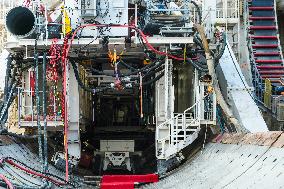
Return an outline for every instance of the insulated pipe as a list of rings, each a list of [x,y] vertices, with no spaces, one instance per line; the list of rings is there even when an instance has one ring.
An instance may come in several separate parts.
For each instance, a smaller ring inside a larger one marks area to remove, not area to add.
[[[14,8],[9,11],[6,17],[6,27],[9,32],[18,37],[23,38],[30,36],[34,31],[35,29],[35,23],[36,19],[34,13],[29,9],[25,7],[19,6]]]
[[[232,123],[235,127],[238,132],[247,132],[240,124],[233,114],[233,113],[226,102],[221,92],[221,90],[218,83],[218,79],[216,74],[215,71],[214,61],[212,56],[210,54],[209,45],[205,36],[204,30],[202,26],[197,24],[194,26],[197,30],[201,37],[202,42],[203,44],[206,56],[209,74],[212,76],[214,90],[216,95],[217,101],[224,112],[230,123]]]

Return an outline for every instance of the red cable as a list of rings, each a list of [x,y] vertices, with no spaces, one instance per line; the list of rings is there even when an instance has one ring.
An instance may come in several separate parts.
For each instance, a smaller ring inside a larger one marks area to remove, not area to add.
[[[7,159],[5,161],[10,164],[26,172],[36,176],[44,178],[48,180],[57,185],[66,185],[66,183],[61,182],[47,176],[40,173],[38,173],[32,170],[26,168],[22,166],[17,164],[11,160]]]
[[[64,141],[65,159],[65,179],[67,183],[69,179],[69,175],[68,156],[68,121],[67,102],[67,63],[67,55],[69,51],[68,44],[69,34],[67,34],[64,39],[63,49],[62,58],[63,77],[63,97],[62,110],[62,114],[64,117]]]
[[[12,183],[2,174],[0,174],[0,177],[3,181],[4,179],[4,181],[7,185],[9,189],[14,189],[14,187]]]
[[[156,49],[151,45],[147,39],[147,38],[143,32],[139,29],[134,26],[128,25],[116,25],[98,24],[87,24],[85,25],[79,26],[73,33],[71,40],[66,52],[65,56],[66,64],[67,62],[66,58],[67,60],[68,54],[69,52],[73,41],[78,31],[78,30],[82,29],[86,27],[93,27],[91,26],[100,27],[109,27],[120,28],[118,27],[126,28],[130,28],[136,30],[141,36],[145,42],[149,49],[150,49],[157,54],[162,55],[164,55],[176,60],[183,61],[184,59],[183,57],[179,57],[169,54],[165,52],[160,51]],[[199,59],[195,57],[194,59]]]
[[[68,183],[68,141],[67,143],[68,138],[67,131],[68,125],[67,121],[68,121],[67,117],[67,113],[66,109],[67,105],[66,98],[66,72],[65,68],[68,63],[68,59],[67,58],[71,47],[76,35],[79,30],[84,28],[86,27],[90,27],[94,26],[97,27],[101,27],[128,28],[133,29],[137,31],[141,36],[144,40],[149,49],[160,55],[164,55],[176,60],[184,60],[184,58],[174,56],[165,52],[159,51],[152,46],[147,39],[144,33],[139,29],[134,26],[124,25],[117,25],[97,24],[87,24],[85,25],[79,26],[73,33],[71,40],[69,45],[67,46],[69,35],[66,35],[65,39],[64,40],[63,51],[62,58],[62,62],[64,70],[63,82],[64,88],[63,92],[65,109],[64,110],[64,122],[65,122],[64,126],[64,130],[65,134],[64,139],[65,157],[66,161],[66,180]]]

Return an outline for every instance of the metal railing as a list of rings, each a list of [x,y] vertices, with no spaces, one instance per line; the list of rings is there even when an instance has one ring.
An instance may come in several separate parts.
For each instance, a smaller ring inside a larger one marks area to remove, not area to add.
[[[221,8],[216,8],[216,17],[217,19],[224,18],[224,19],[237,18],[238,20],[239,16],[239,11],[237,7],[235,8],[229,8],[225,9]]]
[[[29,126],[33,127],[36,126],[35,120],[36,122],[39,117],[40,121],[44,121],[43,118],[43,106],[40,106],[41,109],[39,113],[36,110],[36,106],[35,99],[36,101],[36,96],[34,95],[35,91],[27,90],[22,89],[24,88],[18,88],[18,127],[22,127],[24,122],[30,122]],[[62,122],[61,116],[58,112],[59,103],[57,102],[55,97],[51,100],[53,101],[46,106],[49,110],[49,114],[47,117],[47,122],[52,122],[57,123],[58,121],[58,125],[55,124],[54,126],[58,126],[62,124],[61,122]],[[39,91],[40,96],[43,92],[44,91]]]
[[[201,85],[200,84],[199,89],[200,94],[198,94],[196,103],[190,107],[186,109],[183,113],[174,113],[172,118],[167,120],[161,124],[157,126],[156,131],[156,155],[158,159],[164,159],[169,158],[167,157],[176,153],[185,147],[196,139],[198,135],[202,121],[208,121],[212,123],[216,121],[216,99],[215,94],[211,93],[204,95],[204,92],[207,86]],[[208,102],[211,106],[210,108],[206,107],[208,104]],[[212,98],[212,101],[208,100]]]
[[[5,23],[5,19],[6,15],[10,9],[14,7],[15,5],[15,4],[14,0],[1,0],[0,5],[0,24],[4,24]]]
[[[268,109],[271,110],[272,114],[278,119],[276,120],[282,121],[284,118],[282,118],[281,114],[283,110],[283,109],[279,107],[284,103],[284,99],[283,95],[274,95],[272,94],[272,90],[271,81],[267,82],[267,79],[262,78],[256,65],[255,60],[254,54],[252,50],[253,44],[249,34],[249,31],[247,31],[247,38],[251,64],[252,64],[252,70],[253,84],[255,88],[255,96],[258,103],[264,106]],[[249,7],[247,2],[245,5],[244,18],[247,29],[250,25],[250,23],[248,17]],[[281,52],[281,45],[278,45],[279,51]],[[276,3],[274,3],[274,8],[276,11]],[[280,44],[280,40],[278,35],[278,44]],[[281,59],[283,60],[283,56],[281,53]],[[276,21],[276,25],[278,28],[278,24]],[[275,15],[277,14],[275,10]]]

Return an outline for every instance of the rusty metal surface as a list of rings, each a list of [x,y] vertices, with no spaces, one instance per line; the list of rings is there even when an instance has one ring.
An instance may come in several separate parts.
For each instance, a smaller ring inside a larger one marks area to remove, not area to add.
[[[212,142],[219,142],[225,144],[246,144],[264,146],[269,146],[280,147],[280,148],[284,146],[284,133],[281,131],[270,131],[268,132],[250,133],[244,134],[234,133],[226,133],[221,136],[220,135],[213,140]]]
[[[14,143],[13,139],[9,137],[4,135],[0,135],[0,146],[6,145],[10,145],[10,144]]]

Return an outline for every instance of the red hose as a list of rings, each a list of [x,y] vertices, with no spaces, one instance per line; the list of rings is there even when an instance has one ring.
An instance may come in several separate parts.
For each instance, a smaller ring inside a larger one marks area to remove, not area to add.
[[[142,31],[134,26],[130,25],[118,25],[98,24],[88,24],[80,26],[73,32],[73,34],[69,45],[67,47],[66,45],[68,42],[68,35],[65,36],[63,48],[62,62],[64,70],[63,83],[64,87],[64,91],[63,93],[65,101],[64,101],[65,109],[66,107],[67,107],[66,96],[66,81],[66,72],[65,68],[68,63],[68,59],[67,58],[71,47],[76,35],[79,30],[84,28],[87,27],[94,27],[92,26],[99,27],[104,27],[123,28],[128,28],[136,30],[141,36],[150,50],[151,50],[157,54],[167,56],[173,59],[182,61],[185,59],[183,58],[174,56],[165,52],[160,51],[156,49],[150,44],[145,35]],[[65,124],[64,129],[65,134],[64,139],[65,156],[66,162],[66,180],[68,183],[68,144],[67,139],[68,139],[67,135],[68,129],[67,131],[68,125],[67,112],[66,108],[64,112],[64,126]]]
[[[69,51],[70,47],[69,49],[68,42],[69,34],[67,34],[64,39],[63,50],[62,58],[63,76],[63,97],[62,110],[62,114],[64,121],[64,141],[65,159],[65,181],[68,182],[69,178],[68,156],[68,121],[67,102],[67,69],[67,55]]]
[[[3,181],[4,179],[4,181],[7,185],[9,189],[14,189],[14,187],[12,183],[2,174],[0,174],[0,177]]]
[[[169,54],[165,52],[160,51],[156,49],[151,45],[147,39],[147,38],[143,32],[139,29],[134,26],[128,25],[116,25],[98,24],[87,24],[85,25],[79,26],[73,33],[71,40],[66,52],[65,57],[66,62],[67,64],[67,60],[68,54],[69,52],[73,41],[78,31],[78,30],[82,29],[86,27],[93,27],[91,26],[100,27],[107,27],[120,28],[118,27],[126,28],[130,28],[136,30],[141,36],[145,42],[149,49],[156,53],[156,54],[163,55],[167,56],[173,59],[181,61],[185,59],[183,57],[179,57]],[[195,59],[199,59],[197,58],[192,58]]]
[[[30,174],[43,178],[48,179],[46,180],[50,181],[56,185],[66,185],[66,183],[58,181],[54,179],[42,174],[26,168],[22,166],[17,164],[11,160],[7,159],[5,161],[10,164]]]

